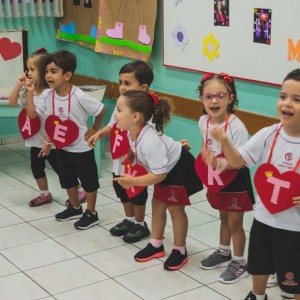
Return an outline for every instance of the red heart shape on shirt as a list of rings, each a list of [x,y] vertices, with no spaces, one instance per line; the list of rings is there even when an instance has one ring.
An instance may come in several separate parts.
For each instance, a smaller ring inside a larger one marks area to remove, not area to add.
[[[220,173],[218,170],[214,170],[212,166],[207,166],[202,158],[201,152],[197,157],[195,161],[195,169],[198,176],[202,182],[207,188],[211,192],[215,193],[221,190],[227,186],[237,175],[238,171],[236,170],[227,170]],[[217,157],[223,157],[222,155],[218,155]]]
[[[29,119],[27,116],[27,112],[25,108],[23,108],[20,113],[18,117],[18,121],[19,129],[24,140],[28,139],[35,135],[35,134],[39,132],[41,126],[41,122],[39,117],[37,117],[33,119]]]
[[[112,128],[110,136],[110,149],[113,160],[121,157],[125,155],[129,152],[130,147],[127,134],[127,130],[122,130],[118,128],[117,129],[117,124],[115,123]]]
[[[125,162],[125,173],[133,176],[136,177],[144,175],[148,174],[145,168],[138,164],[136,164],[132,166],[131,163]],[[128,198],[131,198],[139,194],[144,190],[146,189],[146,186],[132,186],[134,187],[127,188],[126,191]]]
[[[277,168],[273,165],[268,163],[263,163],[256,171],[254,177],[254,183],[258,194],[262,202],[268,211],[272,214],[284,211],[294,206],[292,198],[300,195],[300,174],[293,171],[289,171],[282,173],[279,172]]]
[[[58,149],[60,149],[70,145],[78,138],[79,133],[79,129],[75,122],[71,120],[67,120],[63,121],[58,117],[54,115],[51,115],[47,117],[45,124],[45,129],[48,136],[53,143],[56,147]]]
[[[22,50],[22,47],[20,43],[16,42],[10,42],[12,41],[8,38],[3,38],[1,39],[0,40],[0,53],[4,60],[9,60],[13,59],[17,57],[21,54]]]

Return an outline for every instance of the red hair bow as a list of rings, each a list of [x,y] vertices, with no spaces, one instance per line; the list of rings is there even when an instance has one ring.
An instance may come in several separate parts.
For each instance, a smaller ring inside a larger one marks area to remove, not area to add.
[[[36,50],[36,53],[43,53],[48,51],[43,47],[44,48],[40,48]]]
[[[212,72],[208,72],[210,73],[206,73],[204,77],[201,79],[201,83],[205,82],[207,80],[215,74]]]
[[[156,105],[158,105],[159,99],[156,94],[152,91],[150,91],[149,94],[151,98],[152,98]]]
[[[226,81],[226,82],[231,84],[233,81],[232,77],[226,73],[220,73],[219,75],[223,76],[225,81]]]

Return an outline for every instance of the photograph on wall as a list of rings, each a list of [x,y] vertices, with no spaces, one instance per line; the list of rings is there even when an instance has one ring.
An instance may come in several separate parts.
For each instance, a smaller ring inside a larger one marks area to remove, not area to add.
[[[64,13],[64,17],[60,19],[59,28],[57,31],[57,39],[78,44],[85,47],[94,49],[96,41],[97,35],[97,31],[99,12],[99,0],[63,0]]]
[[[100,0],[99,12],[98,33],[96,44],[95,51],[113,55],[129,57],[135,59],[140,59],[148,61],[150,58],[154,37],[154,32],[157,10],[157,0]]]
[[[229,26],[229,20],[230,22],[229,15],[229,0],[214,0],[214,25],[217,26]]]
[[[271,43],[271,18],[272,10],[270,9],[254,8],[254,28],[253,30],[254,34],[253,41],[256,43],[260,43],[270,45]]]

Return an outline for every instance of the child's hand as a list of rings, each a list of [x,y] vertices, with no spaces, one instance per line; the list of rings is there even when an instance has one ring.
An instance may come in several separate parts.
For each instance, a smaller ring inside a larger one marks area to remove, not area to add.
[[[41,150],[38,156],[39,157],[44,157],[49,155],[51,151],[51,143],[46,143],[46,141],[43,145]]]
[[[187,150],[190,150],[191,148],[191,147],[188,140],[184,139],[180,140],[180,142],[181,146]]]
[[[227,137],[226,133],[221,127],[220,129],[218,125],[215,125],[210,129],[210,133],[214,139],[215,139],[222,144],[222,143],[226,141]]]
[[[97,133],[97,131],[93,128],[88,128],[84,135],[84,137],[85,141],[89,141],[89,140],[93,135]]]
[[[100,136],[99,132],[97,132],[91,136],[88,140],[88,142],[87,140],[89,146],[92,148],[94,148],[96,146],[96,142],[99,140]]]
[[[134,186],[134,179],[135,177],[131,175],[127,174],[121,174],[121,177],[114,178],[113,181],[115,181],[119,183],[122,187],[126,189],[127,188]]]
[[[28,92],[32,92],[33,94],[35,87],[33,83],[32,79],[31,79],[27,77],[25,80],[25,86]]]
[[[295,206],[296,207],[300,208],[300,196],[296,197],[294,197],[293,200],[293,202]]]
[[[16,85],[19,86],[23,86],[25,83],[26,77],[26,73],[24,73],[21,75],[20,76],[17,80]]]
[[[216,159],[213,153],[206,148],[203,148],[201,153],[203,161],[204,161],[206,165],[209,165],[214,166],[216,161]]]

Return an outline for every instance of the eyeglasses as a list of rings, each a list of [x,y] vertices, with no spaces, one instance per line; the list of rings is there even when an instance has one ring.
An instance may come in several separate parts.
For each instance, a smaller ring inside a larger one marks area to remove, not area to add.
[[[211,102],[214,98],[218,101],[224,101],[227,97],[228,93],[225,93],[221,92],[216,94],[206,93],[201,95],[201,97],[202,101]]]

